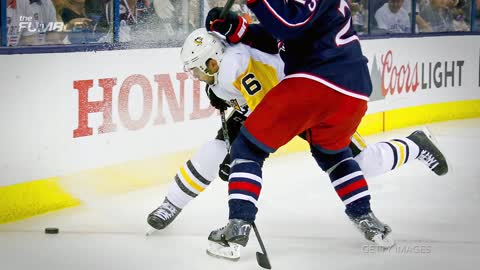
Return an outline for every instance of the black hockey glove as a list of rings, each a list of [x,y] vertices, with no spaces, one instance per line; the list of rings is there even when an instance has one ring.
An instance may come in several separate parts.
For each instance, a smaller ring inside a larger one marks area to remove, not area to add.
[[[224,181],[228,182],[230,173],[230,154],[227,154],[225,158],[221,164],[219,166],[219,171],[218,173],[220,178]]]
[[[226,102],[215,95],[215,94],[209,86],[208,84],[205,89],[207,96],[209,97],[211,106],[221,111],[226,110],[229,106]]]
[[[240,41],[247,31],[248,25],[246,19],[238,15],[234,12],[230,11],[227,14],[225,18],[220,18],[220,14],[223,8],[219,7],[215,7],[210,10],[207,15],[205,23],[205,27],[208,31],[212,31],[216,32],[225,37],[228,42],[234,44],[240,42]]]

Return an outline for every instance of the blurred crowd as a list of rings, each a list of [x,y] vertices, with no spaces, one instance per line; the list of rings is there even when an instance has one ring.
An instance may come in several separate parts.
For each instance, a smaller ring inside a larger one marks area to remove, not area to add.
[[[375,34],[404,33],[411,33],[414,26],[414,33],[437,32],[470,31],[472,2],[469,0],[417,0],[415,3],[410,0],[368,0],[352,0],[348,0],[353,14],[353,23],[355,28],[360,34],[368,32],[368,20],[371,19],[370,28],[370,33]],[[368,7],[369,3],[372,11],[372,15],[369,16]],[[477,10],[477,20],[480,11]],[[416,10],[415,11],[412,18],[412,10]],[[411,19],[414,18],[413,25]],[[475,0],[480,3],[480,0]]]
[[[113,42],[114,8],[114,0],[7,0],[7,46],[96,43]],[[471,31],[472,0],[417,0],[415,7],[410,0],[347,0],[352,12],[352,24],[359,34],[411,33],[413,25],[415,33],[431,32]],[[210,8],[224,5],[227,0],[120,0],[119,41],[132,43],[149,44],[153,47],[178,46],[182,44],[183,40],[192,30],[202,26],[206,14]],[[237,1],[232,8],[252,23],[258,22],[246,6],[244,1]],[[480,29],[480,0],[475,0],[477,10],[475,23]],[[411,10],[415,10],[414,17]]]

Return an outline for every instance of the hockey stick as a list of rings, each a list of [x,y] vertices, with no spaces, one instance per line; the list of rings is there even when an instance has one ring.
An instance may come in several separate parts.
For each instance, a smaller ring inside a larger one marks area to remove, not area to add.
[[[272,268],[264,245],[257,228],[255,223],[252,223],[253,231],[254,229],[255,234],[260,246],[263,253],[259,252],[256,252],[256,256],[258,264],[263,268],[267,269],[271,269]]]
[[[230,141],[228,133],[228,129],[225,114],[225,110],[221,110],[220,113],[221,117],[222,129],[223,135],[227,150],[227,154],[230,154]]]
[[[228,134],[228,130],[225,115],[225,110],[221,110],[220,113],[221,113],[222,129],[223,134],[225,142],[227,148],[227,152],[229,155],[230,151],[230,143]],[[233,5],[235,1],[236,0],[227,0],[220,14],[220,18],[225,18],[227,14]]]
[[[236,0],[227,0],[227,1],[224,6],[220,14],[220,18],[225,18],[225,16],[226,16],[228,12],[231,8],[235,1]]]

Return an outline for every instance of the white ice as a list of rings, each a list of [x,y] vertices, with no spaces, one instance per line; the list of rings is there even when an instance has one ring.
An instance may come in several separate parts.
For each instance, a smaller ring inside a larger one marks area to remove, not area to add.
[[[412,269],[480,269],[480,164],[477,159],[480,148],[480,119],[470,119],[428,125],[452,165],[450,173],[443,177],[436,176],[422,164],[416,161],[386,175],[368,180],[372,196],[372,207],[378,217],[391,226],[398,245],[389,250],[380,250],[365,240],[351,224],[343,212],[344,207],[333,190],[326,175],[318,168],[308,152],[294,154],[267,160],[264,172],[264,184],[260,200],[257,224],[264,240],[273,269],[369,269],[401,270]],[[255,252],[260,250],[253,233],[238,263],[210,257],[205,253],[209,231],[227,224],[227,184],[218,179],[211,187],[185,208],[179,217],[165,230],[146,237],[146,215],[159,205],[167,191],[169,184],[119,195],[89,200],[82,206],[49,213],[21,221],[0,225],[0,270],[43,269],[53,270],[132,269],[174,270],[179,269],[260,269],[255,260]],[[408,128],[365,138],[370,143],[409,134],[414,128]],[[51,226],[61,228],[58,235],[43,234],[43,228]]]

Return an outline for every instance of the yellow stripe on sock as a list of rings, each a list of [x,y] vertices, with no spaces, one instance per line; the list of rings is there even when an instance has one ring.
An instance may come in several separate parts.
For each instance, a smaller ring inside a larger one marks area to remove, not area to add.
[[[397,168],[404,164],[405,160],[405,146],[402,144],[398,142],[394,141],[390,141],[390,143],[394,144],[396,146],[400,153],[399,160],[396,167]]]
[[[200,192],[202,192],[205,188],[202,187],[193,181],[189,175],[187,173],[184,168],[182,166],[180,170],[181,174],[187,183],[197,191]]]

